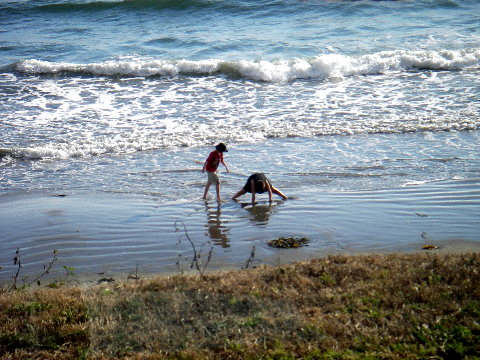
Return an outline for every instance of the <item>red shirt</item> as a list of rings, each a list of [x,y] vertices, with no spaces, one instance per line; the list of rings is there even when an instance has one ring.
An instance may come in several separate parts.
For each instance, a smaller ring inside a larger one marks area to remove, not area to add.
[[[223,154],[217,151],[218,150],[213,150],[209,155],[206,161],[206,165],[205,167],[206,171],[211,172],[215,172],[219,166],[220,162],[223,162]]]

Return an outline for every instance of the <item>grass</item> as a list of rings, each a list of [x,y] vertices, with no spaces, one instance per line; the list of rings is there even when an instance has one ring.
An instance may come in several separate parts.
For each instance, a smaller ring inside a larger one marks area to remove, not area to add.
[[[480,359],[480,254],[447,254],[419,253],[411,254],[336,256],[278,267],[268,267],[190,276],[178,275],[84,288],[71,288],[27,290],[0,293],[0,359],[340,359]]]

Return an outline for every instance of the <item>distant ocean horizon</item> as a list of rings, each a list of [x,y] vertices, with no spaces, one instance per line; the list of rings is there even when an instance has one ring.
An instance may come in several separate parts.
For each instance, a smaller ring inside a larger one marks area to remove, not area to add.
[[[0,218],[0,264],[4,266],[17,246],[35,253],[32,262],[38,262],[54,247],[64,248],[72,260],[79,247],[129,256],[136,261],[129,244],[137,243],[142,259],[154,252],[171,263],[177,252],[168,246],[176,219],[186,221],[198,239],[221,238],[222,248],[229,257],[235,244],[247,251],[257,238],[296,233],[286,228],[293,219],[301,218],[299,234],[313,238],[310,249],[327,252],[355,248],[388,248],[377,235],[352,241],[353,234],[367,233],[382,212],[392,212],[381,228],[388,233],[391,227],[408,230],[404,217],[408,210],[416,221],[433,221],[437,240],[480,242],[480,164],[480,4],[473,0],[336,1],[252,0],[221,1],[217,0],[7,0],[0,3],[0,200],[3,209]],[[254,225],[238,218],[249,208],[227,201],[254,171],[264,172],[293,199],[264,212],[263,217],[251,211]],[[227,144],[231,175],[221,171],[224,205],[202,204],[201,197],[205,180],[200,167],[208,154],[219,141]],[[356,207],[365,211],[362,225],[351,211]],[[199,213],[207,212],[207,224],[196,218]],[[352,226],[352,233],[343,233],[344,221]],[[90,229],[87,236],[78,239],[81,229]],[[436,215],[419,217],[425,209]],[[414,225],[415,232],[431,234]],[[76,209],[74,202],[83,203],[85,208]],[[69,220],[57,222],[58,213]],[[88,268],[84,257],[77,261]],[[265,254],[275,257],[265,245]],[[108,204],[117,204],[107,212]],[[245,256],[240,250],[237,260]]]

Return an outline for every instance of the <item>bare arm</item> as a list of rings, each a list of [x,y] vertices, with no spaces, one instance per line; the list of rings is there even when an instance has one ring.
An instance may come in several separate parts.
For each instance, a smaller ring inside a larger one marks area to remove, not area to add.
[[[255,203],[255,193],[256,195],[255,189],[256,191],[255,186],[255,181],[253,180],[251,180],[251,185],[252,201],[252,205],[256,204]]]
[[[270,185],[268,181],[265,181],[266,186],[269,196],[269,202],[272,202],[272,190]]]
[[[229,173],[229,169],[227,165],[222,158],[221,163],[225,166],[227,173]]]
[[[289,198],[288,197],[282,193],[279,189],[276,188],[272,185],[270,185],[272,192],[280,196],[285,200]]]

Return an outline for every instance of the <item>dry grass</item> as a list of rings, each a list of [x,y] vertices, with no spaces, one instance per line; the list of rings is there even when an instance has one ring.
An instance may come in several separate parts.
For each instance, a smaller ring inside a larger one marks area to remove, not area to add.
[[[220,272],[202,276],[173,276],[84,289],[58,289],[5,293],[0,296],[0,353],[3,359],[111,359],[115,358],[142,359],[438,359],[480,359],[480,254],[444,254],[422,253],[416,254],[356,256],[332,256],[322,259],[279,267],[264,267],[233,272]]]

